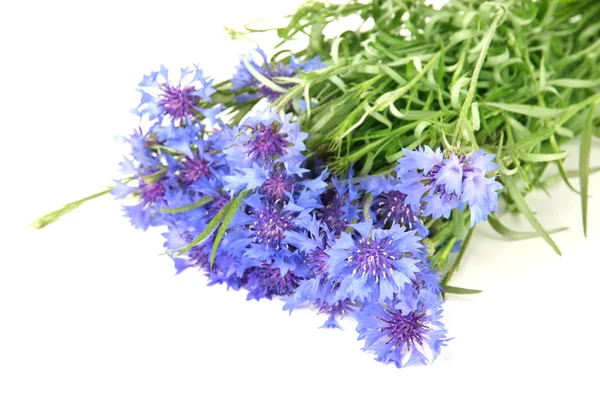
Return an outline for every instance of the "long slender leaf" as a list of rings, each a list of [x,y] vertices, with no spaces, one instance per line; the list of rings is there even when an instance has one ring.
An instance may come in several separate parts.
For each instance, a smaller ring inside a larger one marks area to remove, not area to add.
[[[192,248],[202,242],[206,240],[215,230],[221,222],[233,204],[237,200],[233,199],[223,207],[213,218],[206,227],[191,243],[184,247],[180,250],[179,255],[182,255],[186,253]]]
[[[443,287],[445,293],[454,294],[464,295],[477,294],[482,292],[482,290],[472,289],[457,287],[449,285],[444,285]]]
[[[105,190],[84,198],[67,204],[62,207],[62,208],[47,214],[35,220],[31,225],[33,228],[40,229],[54,222],[66,214],[76,209],[84,203],[109,193],[112,191],[112,187]]]
[[[473,235],[475,228],[475,226],[469,229],[464,239],[461,244],[460,250],[455,260],[451,263],[451,267],[447,269],[442,281],[442,285],[446,285],[454,273],[458,268],[465,254]]]
[[[537,153],[519,152],[518,154],[519,158],[529,162],[551,162],[564,159],[567,155],[567,152],[551,153]]]
[[[548,233],[543,227],[526,202],[523,196],[519,190],[513,175],[503,177],[504,184],[519,211],[524,214],[524,215],[528,221],[537,232],[552,248],[557,254],[562,255],[560,250]]]
[[[205,196],[200,199],[196,201],[191,204],[181,207],[175,208],[159,208],[160,211],[167,213],[173,214],[186,212],[194,209],[199,208],[213,201],[215,197],[209,196]]]
[[[513,113],[521,114],[526,116],[534,118],[545,119],[554,118],[559,116],[565,112],[565,109],[559,109],[530,105],[502,103],[490,102],[486,102],[481,104],[507,111]]]
[[[236,198],[232,202],[215,237],[212,248],[210,260],[210,268],[212,268],[216,255],[217,250],[226,232],[229,225],[233,219],[235,215],[243,200],[249,192],[249,190],[245,190],[240,192]]]
[[[488,217],[488,222],[493,229],[499,234],[510,240],[523,240],[540,237],[540,236],[537,232],[533,232],[517,231],[506,227],[496,216],[492,215]],[[564,231],[568,229],[568,227],[563,227],[557,229],[549,230],[548,233],[551,234]]]
[[[582,219],[584,236],[587,236],[587,231],[588,221],[587,223],[588,207],[589,179],[590,164],[591,146],[592,134],[594,127],[593,123],[594,107],[593,105],[590,109],[586,124],[582,131],[580,141],[579,171],[580,171],[579,175],[581,194]]]

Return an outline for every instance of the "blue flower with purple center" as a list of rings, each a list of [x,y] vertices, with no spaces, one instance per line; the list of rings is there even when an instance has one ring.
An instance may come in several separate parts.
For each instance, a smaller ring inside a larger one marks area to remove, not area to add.
[[[415,211],[412,206],[406,203],[407,195],[399,191],[400,183],[398,179],[381,176],[369,176],[361,181],[362,188],[372,196],[372,204],[369,206],[372,211],[373,217],[377,218],[377,225],[381,228],[388,228],[396,224],[405,227],[409,230],[416,230],[419,235],[423,237],[428,236],[429,232],[423,223],[421,216],[421,210]]]
[[[202,70],[196,67],[191,69],[181,69],[178,83],[171,81],[169,77],[169,71],[162,65],[160,71],[151,73],[143,78],[139,85],[142,98],[140,103],[134,112],[141,117],[147,116],[149,121],[156,121],[151,129],[164,144],[170,147],[183,152],[192,157],[190,146],[195,143],[202,129],[200,116],[207,119],[214,125],[219,124],[218,116],[222,107],[200,107],[201,100],[208,104],[212,103],[210,97],[215,91],[212,87],[212,80],[204,77]]]
[[[206,159],[202,158],[194,158],[186,157],[182,162],[181,176],[184,181],[189,184],[193,183],[203,178],[208,178],[211,173],[210,163]]]
[[[224,150],[231,172],[229,176],[225,177],[226,189],[234,193],[244,189],[252,189],[260,187],[270,176],[274,176],[284,168],[287,175],[295,175],[300,176],[308,171],[300,166],[305,160],[303,153],[306,149],[304,142],[308,134],[300,130],[298,123],[290,123],[290,114],[282,118],[276,113],[265,110],[243,122],[234,138],[233,144],[228,148]]]
[[[365,350],[373,351],[376,355],[376,360],[385,363],[394,363],[398,368],[415,363],[425,364],[430,363],[439,355],[441,347],[445,346],[448,340],[444,326],[440,321],[442,314],[442,301],[438,295],[423,290],[412,306],[396,299],[384,304],[369,303],[364,305],[356,315],[358,323],[359,340],[365,340]]]
[[[278,169],[268,176],[268,177],[264,182],[260,189],[260,193],[267,197],[275,203],[282,202],[287,202],[289,196],[292,192],[295,184],[296,175],[288,175],[285,169]]]
[[[423,210],[423,216],[431,216],[436,219],[442,217],[449,218],[452,210],[456,208],[462,211],[467,204],[471,213],[471,226],[487,219],[488,215],[497,209],[498,196],[497,191],[503,187],[496,181],[495,176],[486,177],[487,172],[497,169],[497,164],[493,163],[494,154],[486,154],[482,149],[469,155],[458,156],[452,152],[449,158],[444,159],[440,150],[434,151],[427,146],[413,151],[403,149],[405,156],[400,159],[396,171],[401,183],[398,189],[405,195],[404,201],[411,206],[414,211]]]
[[[408,231],[396,225],[387,230],[377,228],[373,228],[373,220],[351,225],[356,231],[351,234],[343,232],[337,240],[325,251],[329,256],[327,268],[328,277],[333,280],[339,282],[339,287],[332,302],[348,299],[361,302],[368,301],[380,302],[392,299],[395,294],[401,293],[405,286],[416,279],[418,258],[424,248],[414,231]]]

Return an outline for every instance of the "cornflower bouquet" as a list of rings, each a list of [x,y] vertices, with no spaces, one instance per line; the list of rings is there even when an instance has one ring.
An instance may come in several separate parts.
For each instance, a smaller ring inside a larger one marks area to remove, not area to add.
[[[140,117],[139,127],[122,140],[132,151],[119,165],[124,177],[102,192],[74,202],[37,220],[34,226],[43,227],[91,199],[109,193],[119,199],[127,199],[123,210],[135,228],[162,227],[166,253],[172,258],[176,273],[196,268],[206,274],[209,285],[222,284],[234,290],[244,290],[251,299],[280,297],[289,311],[309,306],[324,317],[324,328],[339,328],[339,319],[347,315],[356,318],[358,336],[379,361],[399,366],[432,362],[449,340],[441,317],[445,293],[471,294],[480,291],[451,286],[451,278],[461,262],[477,224],[487,221],[495,231],[513,240],[540,236],[560,255],[550,233],[560,230],[545,230],[525,201],[528,192],[546,187],[545,170],[554,163],[562,180],[581,197],[584,233],[586,229],[588,186],[591,141],[600,121],[600,3],[593,0],[451,1],[438,10],[420,0],[349,1],[341,5],[312,1],[299,8],[284,28],[228,30],[234,38],[249,38],[256,32],[272,31],[282,40],[272,52],[259,48],[241,58],[231,79],[217,83],[196,66],[171,71],[163,67],[144,76],[138,87],[142,99],[133,112]],[[530,232],[510,230],[494,215],[499,210],[521,213],[534,229]],[[561,144],[580,135],[579,171],[566,171]],[[356,28],[331,36],[326,31],[350,15],[361,20]],[[296,53],[285,47],[303,38],[308,45]],[[576,190],[568,178],[579,176],[580,190]]]

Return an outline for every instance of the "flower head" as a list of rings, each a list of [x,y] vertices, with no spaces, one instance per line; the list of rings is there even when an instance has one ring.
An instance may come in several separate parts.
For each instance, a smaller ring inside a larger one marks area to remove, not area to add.
[[[339,288],[336,293],[334,300],[338,301],[348,298],[353,301],[374,301],[379,302],[391,299],[395,293],[401,293],[405,285],[413,281],[418,271],[416,263],[420,260],[416,259],[423,250],[419,237],[415,236],[415,231],[408,232],[396,225],[387,230],[372,228],[372,220],[352,225],[356,232],[352,234],[344,232],[326,252],[329,256],[327,271],[330,278],[339,282]]]
[[[431,363],[439,354],[441,347],[445,345],[448,340],[445,329],[440,320],[442,314],[441,301],[438,296],[427,291],[422,291],[416,304],[413,308],[400,300],[394,300],[384,304],[367,303],[357,314],[359,338],[365,340],[365,350],[373,351],[376,355],[376,360],[385,363],[393,362],[399,368],[413,363]]]
[[[426,146],[415,151],[403,150],[405,157],[401,158],[396,169],[398,178],[402,181],[397,189],[404,194],[404,201],[411,206],[414,211],[423,209],[423,216],[442,217],[449,218],[452,210],[456,208],[462,211],[467,204],[470,208],[471,214],[471,226],[486,219],[488,215],[497,209],[497,191],[503,187],[495,180],[495,176],[487,178],[486,173],[498,167],[492,161],[495,156],[491,154],[485,154],[483,150],[467,155],[458,156],[452,152],[449,158],[443,159],[440,149],[435,152]]]
[[[412,206],[406,202],[407,196],[399,190],[400,183],[398,179],[390,178],[383,176],[371,176],[361,181],[362,188],[368,193],[371,194],[373,199],[370,207],[374,213],[374,217],[378,219],[377,224],[380,228],[388,228],[396,224],[405,227],[409,230],[416,230],[420,236],[426,237],[430,231],[424,226],[421,216],[421,210],[415,211]]]
[[[202,128],[200,117],[206,118],[214,125],[219,123],[218,116],[221,110],[220,106],[214,107],[210,106],[211,100],[210,96],[216,91],[212,86],[212,79],[205,78],[201,69],[196,67],[181,69],[177,83],[170,79],[170,72],[162,65],[158,71],[145,76],[139,85],[139,90],[142,95],[141,102],[133,111],[141,117],[146,116],[150,122],[154,122],[151,129],[163,143],[192,157],[191,144],[195,143]],[[200,105],[202,100],[206,103],[206,107]]]
[[[226,189],[233,192],[260,187],[268,179],[295,175],[300,176],[308,171],[300,166],[305,159],[302,153],[306,148],[303,142],[309,134],[300,131],[298,123],[291,123],[289,115],[282,119],[277,113],[266,110],[258,113],[253,117],[248,118],[240,127],[230,147],[224,150],[231,172],[226,178]]]

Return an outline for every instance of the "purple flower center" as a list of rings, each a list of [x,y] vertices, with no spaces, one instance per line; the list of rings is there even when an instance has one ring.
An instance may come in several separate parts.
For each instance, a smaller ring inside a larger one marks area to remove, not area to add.
[[[142,201],[146,204],[154,202],[160,198],[164,195],[165,190],[161,182],[159,181],[149,184],[141,180],[139,187],[141,195]]]
[[[393,241],[389,238],[385,238],[380,241],[374,240],[366,240],[361,238],[353,251],[353,254],[347,258],[347,266],[353,268],[352,274],[355,275],[360,272],[361,276],[372,275],[378,280],[382,278],[384,279],[391,274],[394,269],[393,263],[397,258],[396,253],[390,250],[389,246]]]
[[[319,247],[314,250],[310,251],[307,255],[305,261],[308,265],[311,277],[315,277],[320,275],[326,272],[327,266],[327,260],[329,257],[322,248]]]
[[[429,328],[425,325],[426,319],[426,313],[418,310],[409,312],[408,314],[403,314],[401,310],[391,309],[386,310],[388,315],[380,320],[386,325],[379,330],[385,333],[389,339],[387,343],[392,345],[392,349],[400,349],[406,344],[410,351],[411,345],[417,344],[423,345],[423,332]]]
[[[182,177],[187,183],[192,183],[198,180],[202,177],[208,177],[210,173],[210,169],[208,165],[208,161],[200,158],[196,159],[187,158],[184,163],[184,167],[181,172]]]
[[[250,159],[255,160],[262,164],[268,163],[274,160],[276,156],[281,156],[287,151],[288,142],[280,132],[279,134],[280,126],[278,123],[274,122],[268,126],[260,123],[254,128],[250,126],[245,126],[255,131],[252,137],[246,144],[248,147],[248,155]]]
[[[267,206],[259,212],[253,224],[252,224],[251,229],[255,230],[257,235],[254,242],[265,243],[270,247],[277,249],[280,249],[280,245],[285,236],[286,231],[292,228],[292,216],[285,212],[281,212],[274,208]]]
[[[292,190],[293,185],[293,181],[291,177],[287,177],[284,172],[277,172],[266,180],[261,188],[261,193],[267,196],[275,201],[281,200],[282,201],[288,201],[288,195]]]
[[[195,92],[195,88],[191,86],[183,87],[174,87],[169,84],[165,84],[161,86],[163,92],[159,97],[158,105],[161,109],[163,113],[167,114],[177,120],[182,120],[193,114],[192,113],[192,109],[199,103],[199,98],[193,94]]]
[[[419,217],[413,211],[410,205],[406,205],[405,202],[407,195],[397,191],[392,191],[390,192],[382,193],[375,201],[374,203],[377,207],[376,212],[386,223],[399,224],[412,230],[415,224],[419,223],[420,221]]]

